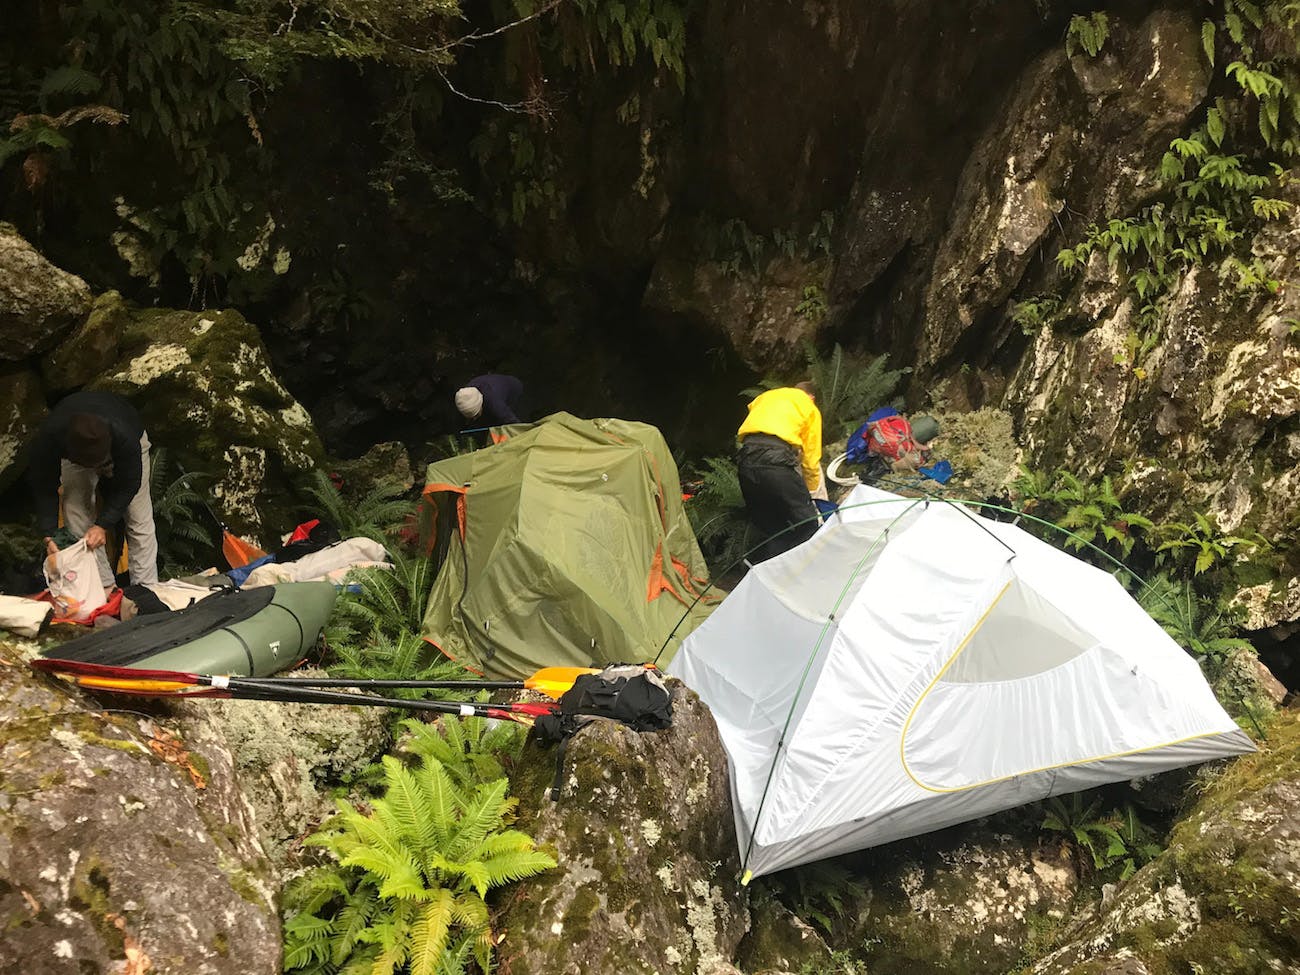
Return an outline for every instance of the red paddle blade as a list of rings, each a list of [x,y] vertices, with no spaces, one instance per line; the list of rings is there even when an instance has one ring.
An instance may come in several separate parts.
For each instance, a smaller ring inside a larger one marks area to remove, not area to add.
[[[193,685],[200,683],[199,675],[183,672],[114,666],[48,657],[31,660],[32,669],[57,674],[128,680],[153,680],[168,681]]]

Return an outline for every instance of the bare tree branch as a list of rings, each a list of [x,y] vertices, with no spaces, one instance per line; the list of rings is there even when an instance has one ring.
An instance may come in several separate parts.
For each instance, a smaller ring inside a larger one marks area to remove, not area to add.
[[[509,112],[545,118],[549,118],[552,114],[546,100],[539,95],[535,95],[518,102],[508,103],[491,99],[480,98],[461,91],[455,87],[440,66],[435,68],[438,75],[448,89],[455,95],[468,102],[495,107]]]

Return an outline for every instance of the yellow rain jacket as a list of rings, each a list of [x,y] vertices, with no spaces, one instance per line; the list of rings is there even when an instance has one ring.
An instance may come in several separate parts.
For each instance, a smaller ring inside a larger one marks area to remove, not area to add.
[[[749,434],[760,433],[778,437],[800,450],[802,473],[810,491],[816,490],[821,478],[820,462],[822,437],[821,415],[811,396],[802,390],[794,387],[782,387],[764,392],[748,404],[748,415],[736,435],[742,439]]]

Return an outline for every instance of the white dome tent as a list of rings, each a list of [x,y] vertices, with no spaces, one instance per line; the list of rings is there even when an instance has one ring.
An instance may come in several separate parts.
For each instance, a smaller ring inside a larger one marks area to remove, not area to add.
[[[982,518],[952,502],[903,498],[860,485],[810,541],[753,568],[717,610],[688,637],[669,670],[700,694],[715,716],[729,759],[737,832],[747,882],[749,877],[927,832],[1035,800],[1255,750],[1251,741],[1219,705],[1196,663],[1151,619],[1113,577],[1008,524]]]

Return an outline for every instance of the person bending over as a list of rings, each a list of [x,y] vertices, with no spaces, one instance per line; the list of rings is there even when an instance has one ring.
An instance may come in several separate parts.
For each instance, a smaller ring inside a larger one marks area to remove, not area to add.
[[[739,482],[751,521],[767,541],[758,553],[760,559],[771,558],[809,539],[818,528],[817,511],[809,492],[816,490],[821,480],[822,423],[812,382],[801,382],[794,386],[765,391],[748,404],[748,415],[737,432],[741,444],[737,462]]]
[[[157,583],[157,541],[149,488],[149,440],[136,410],[124,398],[107,392],[85,391],[72,394],[58,403],[39,428],[31,445],[28,478],[35,504],[38,527],[44,537],[48,554],[58,550],[51,539],[57,529],[60,484],[62,488],[65,526],[95,552],[101,582],[107,590],[115,584],[106,551],[106,529],[125,520],[130,582],[137,585]],[[96,510],[96,488],[102,495],[102,505]]]
[[[524,422],[526,418],[522,407],[523,383],[515,377],[502,374],[486,374],[472,379],[455,393],[454,400],[457,409],[465,419],[478,422],[480,426],[486,427]]]

